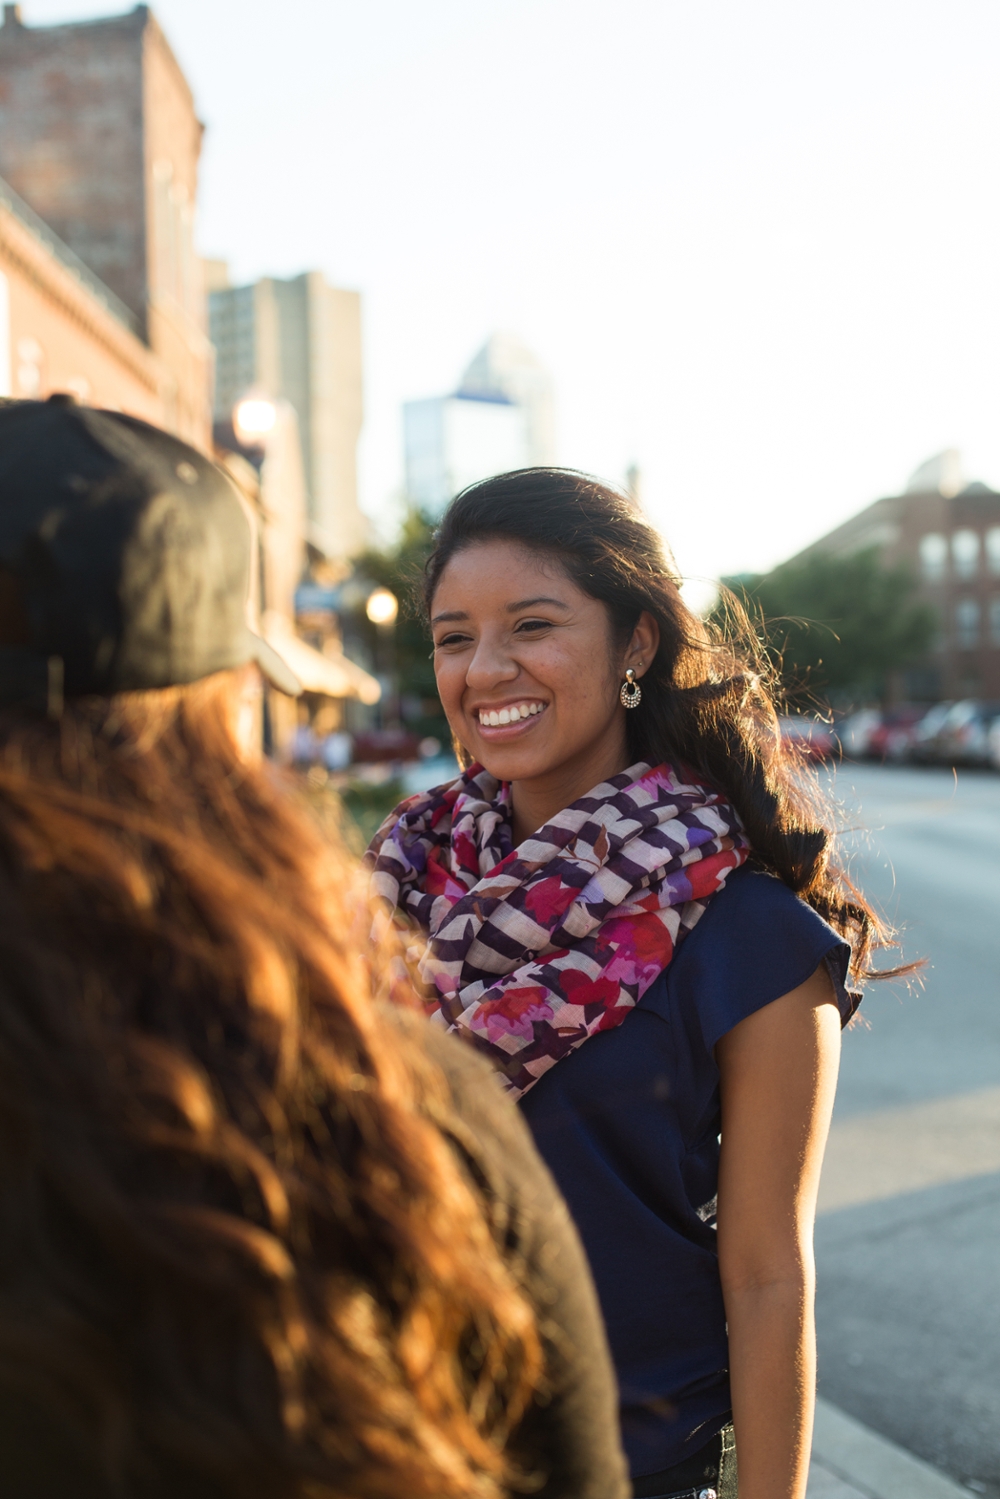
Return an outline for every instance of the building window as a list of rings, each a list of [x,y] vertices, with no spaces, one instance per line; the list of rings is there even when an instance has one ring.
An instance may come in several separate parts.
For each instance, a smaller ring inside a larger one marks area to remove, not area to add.
[[[1000,646],[1000,597],[994,597],[989,603],[989,631],[991,645]]]
[[[934,582],[941,581],[945,576],[948,551],[947,543],[945,537],[939,533],[928,533],[921,538],[919,548],[922,574],[927,581]]]
[[[959,649],[967,650],[976,648],[979,643],[980,621],[980,605],[975,599],[963,599],[958,601],[955,608],[956,642]]]
[[[979,567],[980,549],[980,539],[978,533],[970,529],[962,529],[955,532],[952,538],[952,553],[956,576],[967,579],[976,576]]]
[[[1000,575],[1000,526],[995,526],[986,531],[985,546],[989,570],[994,575]]]

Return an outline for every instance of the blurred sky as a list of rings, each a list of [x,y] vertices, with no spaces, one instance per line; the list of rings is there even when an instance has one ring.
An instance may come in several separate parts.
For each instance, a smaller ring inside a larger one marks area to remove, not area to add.
[[[362,449],[363,504],[375,517],[390,517],[402,474],[400,402],[446,391],[492,329],[517,332],[554,372],[560,461],[620,481],[632,460],[643,468],[646,504],[691,576],[769,567],[878,495],[897,491],[920,461],[946,445],[963,448],[969,473],[1000,485],[1000,7],[995,0],[389,0],[161,0],[153,6],[189,78],[206,126],[199,231],[201,252],[228,258],[239,280],[316,268],[364,294],[367,417]],[[27,25],[112,13],[96,0],[24,0]]]

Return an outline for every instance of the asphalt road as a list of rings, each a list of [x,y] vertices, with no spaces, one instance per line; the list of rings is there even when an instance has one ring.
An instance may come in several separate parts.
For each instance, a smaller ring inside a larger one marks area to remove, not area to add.
[[[865,1022],[846,1034],[838,1101],[823,1182],[817,1231],[820,1391],[827,1399],[977,1492],[1000,1499],[1000,775],[846,765],[834,776],[834,790],[844,807],[854,878],[901,930],[903,955],[928,959],[923,986],[909,990],[898,982],[871,986],[861,1007]]]

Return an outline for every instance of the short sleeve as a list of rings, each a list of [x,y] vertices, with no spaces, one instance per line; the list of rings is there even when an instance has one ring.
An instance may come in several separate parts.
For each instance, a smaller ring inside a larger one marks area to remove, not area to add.
[[[656,993],[645,996],[653,1009],[664,1005],[687,1016],[699,1028],[704,1049],[710,1054],[719,1040],[744,1019],[803,983],[823,964],[830,975],[843,1025],[851,1019],[862,997],[847,987],[851,952],[850,946],[828,923],[775,876],[747,867],[730,877],[724,889],[712,898],[703,917],[681,946]]]

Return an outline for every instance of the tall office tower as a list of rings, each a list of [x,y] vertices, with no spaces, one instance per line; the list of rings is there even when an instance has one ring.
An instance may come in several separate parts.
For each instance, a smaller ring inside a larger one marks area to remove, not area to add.
[[[454,496],[467,485],[500,472],[529,466],[525,411],[499,392],[476,394],[461,392],[447,396],[430,398],[405,403],[403,414],[407,498],[432,515],[439,515]]]
[[[499,393],[524,410],[526,426],[526,463],[530,465],[551,465],[555,460],[554,414],[554,394],[551,376],[530,351],[513,334],[497,333],[492,335],[467,368],[459,386],[459,395]]]
[[[205,448],[210,442],[211,349],[206,336],[201,268],[193,243],[197,174],[203,128],[197,118],[190,89],[153,14],[145,4],[120,17],[46,27],[25,27],[18,5],[4,4],[0,36],[0,176],[134,315],[138,332],[162,365],[164,421],[177,434]]]
[[[553,394],[551,377],[528,350],[512,335],[493,334],[465,371],[457,391],[446,396],[408,402],[404,406],[404,438],[407,497],[431,514],[439,514],[455,494],[467,485],[500,472],[554,461]]]
[[[362,549],[368,539],[368,524],[358,505],[356,451],[362,420],[362,367],[359,293],[329,287],[321,272],[308,272],[288,280],[267,278],[241,288],[221,285],[221,269],[213,266],[209,306],[210,334],[216,349],[215,421],[226,423],[239,399],[251,391],[292,404],[298,417],[307,490],[310,541],[328,558],[348,558]]]

